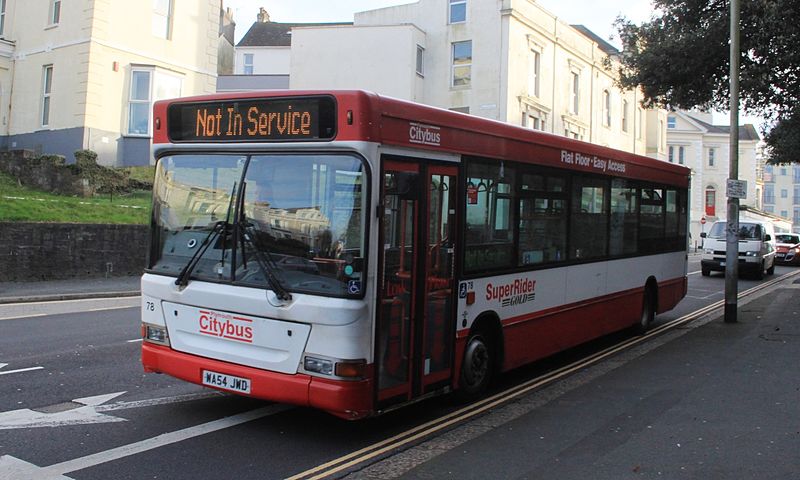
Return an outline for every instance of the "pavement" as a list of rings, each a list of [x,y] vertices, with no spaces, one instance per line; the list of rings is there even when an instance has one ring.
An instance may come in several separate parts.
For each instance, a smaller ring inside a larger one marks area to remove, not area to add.
[[[141,276],[123,276],[125,277],[91,278],[75,278],[71,279],[28,282],[0,282],[0,304],[27,302],[70,300],[86,298],[107,298],[125,296],[136,296],[140,294],[140,284]]]

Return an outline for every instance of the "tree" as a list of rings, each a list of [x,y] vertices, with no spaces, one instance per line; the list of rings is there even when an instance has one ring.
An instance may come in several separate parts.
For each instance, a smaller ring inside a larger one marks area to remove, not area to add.
[[[642,87],[644,94],[643,106],[688,109],[693,108],[727,110],[729,106],[729,0],[653,0],[656,12],[650,20],[638,26],[622,16],[615,22],[623,45],[619,70],[619,83],[622,88]],[[800,162],[800,39],[800,0],[746,0],[741,2],[741,27],[740,92],[742,109],[746,114],[760,115],[771,121],[771,127],[765,137],[770,163]]]

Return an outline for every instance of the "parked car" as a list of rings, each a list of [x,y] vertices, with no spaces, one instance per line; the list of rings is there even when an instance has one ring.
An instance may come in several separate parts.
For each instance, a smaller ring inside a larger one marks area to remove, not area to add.
[[[780,264],[793,265],[800,265],[800,234],[790,234],[782,233],[780,234],[776,234],[776,251],[775,262]]]
[[[774,227],[771,222],[749,221],[739,222],[738,263],[739,273],[743,275],[748,274],[762,280],[765,272],[769,275],[774,274],[775,264],[775,240]],[[711,271],[724,271],[726,266],[726,245],[727,221],[717,221],[711,227],[708,233],[702,233],[703,243],[703,252],[701,258],[701,272],[703,276],[709,276]]]

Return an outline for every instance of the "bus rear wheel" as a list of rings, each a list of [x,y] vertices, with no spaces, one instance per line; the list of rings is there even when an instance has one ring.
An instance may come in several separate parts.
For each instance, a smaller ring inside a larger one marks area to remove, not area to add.
[[[487,336],[482,332],[475,332],[468,338],[461,370],[459,385],[457,395],[460,400],[467,401],[472,400],[480,396],[488,387],[491,380],[494,366],[493,361],[492,345]]]
[[[637,334],[641,335],[645,334],[652,324],[655,318],[655,291],[650,285],[644,291],[642,308],[640,320],[635,326],[635,330]]]

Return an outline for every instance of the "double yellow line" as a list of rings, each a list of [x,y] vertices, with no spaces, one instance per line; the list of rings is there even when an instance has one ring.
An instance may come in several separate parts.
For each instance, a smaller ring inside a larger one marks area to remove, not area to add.
[[[483,399],[436,419],[412,428],[399,434],[289,477],[287,480],[316,480],[326,478],[343,472],[355,466],[377,458],[389,452],[419,441],[511,401],[533,390],[538,389],[597,363],[622,351],[649,340],[654,337],[703,317],[723,307],[725,301],[721,300],[657,327],[642,336],[632,338],[563,367]],[[770,287],[791,277],[800,275],[800,269],[792,272],[739,293],[738,298],[743,298]]]

